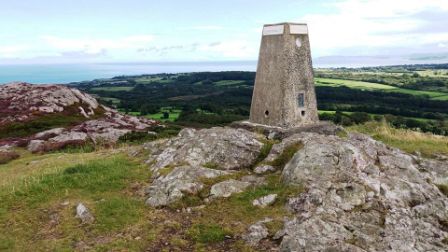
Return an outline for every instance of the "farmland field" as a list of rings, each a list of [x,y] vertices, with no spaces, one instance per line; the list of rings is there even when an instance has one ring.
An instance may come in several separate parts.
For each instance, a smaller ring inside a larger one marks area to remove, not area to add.
[[[112,92],[129,91],[131,90],[135,87],[130,86],[110,86],[106,87],[96,87],[91,89],[94,91],[107,91]]]
[[[330,86],[334,87],[341,86],[345,86],[351,88],[365,90],[374,91],[379,90],[387,92],[392,92],[408,94],[413,95],[424,95],[429,97],[434,100],[448,100],[448,93],[431,91],[425,91],[400,88],[393,86],[375,83],[361,81],[345,80],[341,79],[319,78],[315,78],[316,85],[321,86]]]

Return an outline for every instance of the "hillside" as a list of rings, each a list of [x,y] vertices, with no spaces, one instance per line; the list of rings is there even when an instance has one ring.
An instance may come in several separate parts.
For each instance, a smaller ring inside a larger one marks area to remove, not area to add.
[[[346,132],[339,127],[323,132],[306,132],[269,138],[262,134],[241,129],[218,127],[204,130],[184,129],[176,137],[149,142],[142,145],[125,146],[86,153],[61,152],[38,155],[21,150],[22,157],[0,167],[0,249],[7,251],[26,251],[31,249],[39,251],[114,251],[121,250],[144,251],[348,251],[442,251],[448,248],[447,216],[448,156],[431,159],[405,153],[361,134]]]
[[[448,135],[448,78],[445,77],[446,65],[426,65],[409,67],[403,65],[398,75],[398,67],[391,67],[359,69],[315,69],[316,92],[321,119],[348,126],[374,120],[380,121],[384,118],[395,127],[412,129],[443,135]],[[94,95],[103,103],[133,115],[139,115],[158,120],[173,122],[178,125],[196,127],[224,126],[235,120],[248,119],[255,73],[247,72],[210,72],[204,73],[144,75],[136,76],[120,76],[110,79],[104,79],[72,84],[82,90]],[[434,72],[438,74],[428,75]]]
[[[75,85],[94,94],[88,94],[70,86],[16,83],[0,87],[1,118],[0,135],[0,251],[295,251],[448,251],[448,136],[408,129],[398,123],[423,122],[443,130],[447,110],[438,108],[446,102],[421,93],[409,94],[385,90],[373,83],[368,83],[369,91],[361,87],[359,81],[335,83],[319,85],[323,106],[343,106],[330,100],[344,99],[344,104],[355,111],[321,110],[321,117],[328,117],[341,125],[326,122],[294,131],[259,128],[230,122],[245,118],[253,73],[229,72],[127,77]],[[393,109],[391,101],[399,101],[397,112],[441,117],[437,119],[392,115],[384,116],[357,110],[375,104],[380,109]],[[132,109],[136,104],[144,108],[143,113]],[[334,90],[330,98],[321,95]],[[342,98],[344,93],[357,96]],[[357,99],[363,99],[367,105],[363,106]],[[419,104],[409,105],[408,99]]]

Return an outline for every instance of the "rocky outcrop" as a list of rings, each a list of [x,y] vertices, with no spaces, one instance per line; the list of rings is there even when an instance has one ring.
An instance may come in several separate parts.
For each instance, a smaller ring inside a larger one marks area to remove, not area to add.
[[[282,185],[276,188],[281,196],[283,188],[304,188],[299,195],[290,195],[285,206],[291,214],[284,222],[283,228],[271,237],[264,223],[259,222],[249,227],[248,232],[241,237],[252,246],[257,247],[277,243],[273,241],[260,241],[264,239],[280,240],[280,251],[445,251],[448,247],[448,199],[437,186],[448,181],[448,160],[428,160],[387,146],[364,135],[349,133],[343,137],[307,132],[303,132],[286,137],[273,146],[266,159],[252,170],[258,175],[236,176],[212,185],[205,203],[214,204],[220,201],[208,200],[219,197],[224,198],[264,185],[277,174],[281,173]],[[162,206],[179,199],[186,194],[195,194],[204,188],[200,178],[209,173],[215,176],[222,175],[223,170],[234,170],[240,174],[251,173],[250,169],[238,171],[245,167],[251,167],[258,156],[262,145],[257,134],[241,129],[214,128],[205,130],[184,129],[176,138],[149,143],[144,146],[151,154],[147,162],[156,174],[156,180],[152,182],[148,204],[154,206]],[[263,211],[279,206],[275,203],[277,195],[268,193],[263,197],[257,198],[248,203]],[[266,165],[292,150],[296,152],[284,167]],[[162,169],[171,169],[177,167],[166,176],[161,176]],[[199,165],[206,165],[214,169],[204,168]],[[267,191],[271,185],[260,189]],[[301,146],[295,149],[287,146]]]
[[[322,251],[330,249],[338,251],[441,251],[448,246],[441,241],[447,236],[448,200],[433,183],[440,176],[428,166],[428,162],[385,145],[363,135],[351,133],[346,140],[335,136],[326,136],[309,133],[303,133],[292,136],[304,143],[303,149],[299,150],[284,169],[282,174],[284,182],[290,184],[303,184],[307,191],[289,200],[288,206],[297,215],[294,219],[285,223],[285,235],[281,244],[281,251]],[[443,166],[448,169],[445,162]]]
[[[28,145],[28,150],[34,152],[44,152],[62,148],[68,145],[83,145],[89,142],[97,145],[112,144],[116,143],[122,135],[134,131],[141,131],[146,128],[153,127],[158,124],[154,121],[143,118],[138,118],[126,115],[122,115],[113,111],[108,111],[103,118],[99,119],[86,121],[76,126],[69,128],[58,128],[38,133],[30,138],[31,140]]]
[[[195,195],[201,191],[204,187],[204,185],[201,181],[201,179],[209,179],[230,174],[229,172],[223,171],[197,166],[180,166],[182,167],[177,167],[166,175],[156,179],[146,191],[149,197],[146,202],[146,204],[154,207],[166,206],[182,198],[184,194]]]
[[[112,144],[118,141],[119,138],[127,133],[134,131],[144,131],[158,125],[156,121],[127,115],[123,115],[114,110],[99,104],[93,97],[78,90],[61,85],[35,85],[24,83],[16,83],[0,86],[0,128],[7,127],[12,123],[19,123],[26,124],[42,116],[50,114],[56,115],[59,117],[74,117],[80,120],[73,125],[57,125],[53,128],[36,134],[23,137],[0,140],[0,145],[15,145],[26,146],[31,152],[41,152],[64,148],[65,146],[84,145],[87,143],[100,144]]]
[[[156,141],[144,145],[144,148],[150,152],[150,155],[147,163],[151,164],[151,169],[155,172],[166,166],[177,166],[185,164],[196,166],[200,165],[213,166],[217,169],[228,170],[237,170],[252,165],[258,156],[263,145],[259,140],[260,136],[252,132],[243,129],[221,128],[212,128],[199,130],[189,129],[183,129],[177,137],[168,140]]]
[[[0,86],[0,116],[0,125],[11,122],[26,121],[41,114],[63,112],[67,107],[76,106],[79,114],[87,118],[95,114],[95,110],[101,105],[90,95],[83,93],[76,89],[67,87],[62,85],[37,85],[26,83],[12,83]]]

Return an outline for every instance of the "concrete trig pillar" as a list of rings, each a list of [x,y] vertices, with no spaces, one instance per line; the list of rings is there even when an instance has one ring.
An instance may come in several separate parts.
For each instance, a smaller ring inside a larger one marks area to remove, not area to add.
[[[289,128],[306,125],[318,122],[318,116],[313,75],[313,72],[307,24],[285,23],[279,24],[265,25],[263,29],[263,33],[253,94],[250,115],[250,122],[260,124],[285,128]]]

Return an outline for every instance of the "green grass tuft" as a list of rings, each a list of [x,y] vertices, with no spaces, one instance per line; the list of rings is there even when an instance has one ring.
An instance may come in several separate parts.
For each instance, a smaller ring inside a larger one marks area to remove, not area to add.
[[[448,197],[448,185],[446,184],[439,184],[437,185],[436,185],[441,192],[446,196]]]
[[[253,163],[253,164],[251,168],[255,167],[257,165],[263,161],[269,154],[272,148],[272,147],[276,142],[272,140],[264,140],[264,144],[261,149],[259,154]]]
[[[124,229],[126,226],[137,222],[142,215],[141,211],[143,210],[144,206],[143,202],[135,199],[131,199],[122,197],[115,197],[102,201],[101,201],[96,205],[94,213],[97,223],[95,228],[102,232],[109,232],[118,231]]]
[[[271,165],[277,168],[283,168],[292,158],[296,152],[303,148],[303,143],[299,142],[298,143],[294,143],[286,147],[280,155],[273,161],[272,161]]]
[[[231,235],[230,231],[225,229],[221,226],[216,224],[195,224],[187,230],[187,235],[192,239],[195,241],[202,243],[211,243],[220,242],[224,240],[226,235]]]

